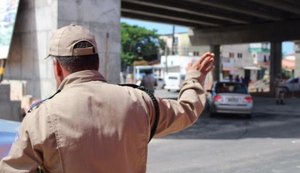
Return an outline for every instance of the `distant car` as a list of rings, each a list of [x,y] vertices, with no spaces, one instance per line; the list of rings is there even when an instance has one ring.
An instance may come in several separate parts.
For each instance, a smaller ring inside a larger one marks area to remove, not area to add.
[[[244,83],[232,82],[215,82],[213,85],[211,90],[208,90],[208,108],[211,116],[212,116],[219,113],[226,114],[243,114],[250,118],[252,117],[253,102],[253,98],[252,97],[248,92],[247,88]]]
[[[12,121],[4,120],[0,119],[0,159],[6,156],[9,152],[12,144],[15,140],[17,136],[18,129],[21,123]]]
[[[183,74],[175,72],[176,73],[168,73],[165,80],[165,85],[164,89],[168,90],[169,91],[177,91],[177,93],[180,89],[184,80],[185,80],[185,74]]]
[[[300,91],[300,78],[298,77],[296,78],[290,78],[284,82],[279,85],[284,89],[285,92],[291,92]]]

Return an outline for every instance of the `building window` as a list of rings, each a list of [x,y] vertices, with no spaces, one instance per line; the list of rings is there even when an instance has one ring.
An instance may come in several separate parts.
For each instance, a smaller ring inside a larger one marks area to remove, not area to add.
[[[229,52],[229,58],[234,58],[234,53],[233,52]]]
[[[243,54],[241,53],[237,53],[237,57],[240,58],[244,57],[243,56]]]
[[[199,52],[193,52],[194,57],[195,56],[199,56],[200,55]]]

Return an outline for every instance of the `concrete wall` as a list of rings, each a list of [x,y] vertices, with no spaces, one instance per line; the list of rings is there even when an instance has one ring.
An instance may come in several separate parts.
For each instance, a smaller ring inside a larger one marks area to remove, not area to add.
[[[29,94],[38,99],[48,97],[55,91],[56,87],[53,75],[51,59],[45,59],[47,52],[47,46],[51,30],[57,28],[57,1],[39,0],[41,1],[24,0],[20,1],[13,39],[7,64],[6,72],[4,78],[8,80],[20,80],[27,81],[24,94]]]
[[[120,30],[120,16],[121,0],[76,0],[78,1],[70,0],[59,0],[58,3],[58,28],[73,23],[80,24],[88,28],[91,32],[95,34],[98,47],[99,54],[100,58],[100,71],[106,78],[109,82],[116,83],[120,83],[120,54],[121,48],[120,41],[121,43]]]
[[[44,59],[47,55],[48,41],[51,35],[51,31],[60,27],[73,23],[81,24],[90,29],[95,34],[98,44],[98,49],[100,52],[100,71],[107,77],[108,81],[115,83],[119,83],[120,62],[120,33],[119,29],[120,17],[120,0],[40,0],[36,1],[28,0],[22,0],[19,7],[13,40],[4,78],[8,80],[10,79],[17,80],[23,80],[27,81],[26,92],[25,94],[29,94],[38,99],[50,97],[55,92],[56,86],[53,74],[51,59]]]
[[[10,85],[8,84],[0,84],[0,119],[5,119],[9,120],[20,121],[22,120],[21,113],[21,102],[19,101],[11,101],[10,98]]]
[[[240,67],[241,68],[247,66],[253,66],[253,59],[250,52],[249,51],[249,44],[234,44],[230,45],[222,45],[221,48],[221,57],[224,58],[231,60],[233,60],[235,65],[233,66],[238,67]],[[241,53],[242,55],[242,57],[240,58],[238,58],[238,53]],[[230,57],[229,53],[233,53],[234,57]]]

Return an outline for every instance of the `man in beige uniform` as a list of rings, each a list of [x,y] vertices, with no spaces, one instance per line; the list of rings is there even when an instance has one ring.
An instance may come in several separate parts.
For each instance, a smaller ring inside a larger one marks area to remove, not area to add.
[[[53,59],[55,77],[58,84],[58,89],[57,93],[26,115],[19,130],[19,135],[12,147],[9,155],[0,162],[0,173],[16,173],[35,172],[39,166],[46,172],[55,173],[140,173],[146,172],[147,150],[148,142],[155,115],[154,105],[148,94],[138,89],[110,84],[106,82],[104,78],[98,71],[99,62],[96,43],[93,35],[83,27],[76,25],[70,25],[57,30],[50,41],[49,57]],[[186,79],[181,90],[177,101],[157,98],[160,111],[160,117],[155,136],[158,137],[179,131],[193,124],[203,110],[205,102],[205,92],[202,87],[206,75],[212,68],[214,54],[206,53],[198,62],[188,65]]]

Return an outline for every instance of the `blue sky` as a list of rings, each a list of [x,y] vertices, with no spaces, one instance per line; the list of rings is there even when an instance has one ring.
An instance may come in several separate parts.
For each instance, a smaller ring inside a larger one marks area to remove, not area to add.
[[[135,25],[144,27],[148,29],[156,29],[158,32],[158,34],[170,34],[172,33],[173,25],[161,23],[151,22],[138,20],[123,18],[121,18],[121,22],[125,22],[131,25]],[[179,26],[175,26],[175,31],[176,33],[181,32],[187,32],[188,30],[188,28],[187,27]]]
[[[160,34],[170,34],[172,33],[173,25],[161,23],[151,22],[147,21],[137,20],[125,18],[121,18],[121,22],[125,22],[131,25],[135,25],[144,27],[151,30],[154,29],[156,29],[159,35]],[[284,54],[289,54],[294,53],[294,46],[293,42],[283,42],[283,46],[282,51]],[[183,26],[177,26],[176,24],[175,29],[175,33],[183,32],[187,32],[188,30],[188,28]]]

